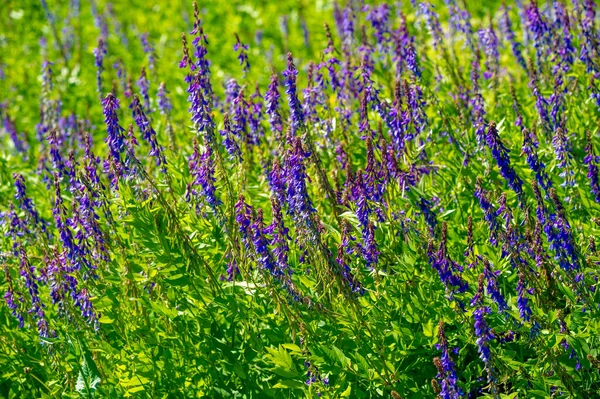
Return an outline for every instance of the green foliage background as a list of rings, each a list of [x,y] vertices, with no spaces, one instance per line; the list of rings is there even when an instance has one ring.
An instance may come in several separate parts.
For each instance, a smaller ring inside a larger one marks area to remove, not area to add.
[[[394,390],[404,398],[432,397],[438,322],[444,319],[451,346],[461,348],[454,356],[465,392],[485,385],[472,327],[471,308],[464,314],[448,299],[438,276],[427,262],[427,228],[416,205],[420,196],[438,197],[437,220],[447,222],[449,248],[452,258],[465,265],[466,225],[469,214],[475,221],[475,252],[486,256],[501,273],[501,289],[509,302],[511,319],[494,313],[487,320],[498,334],[514,331],[522,338],[510,343],[492,342],[502,397],[543,398],[556,386],[569,397],[593,397],[599,390],[598,371],[586,356],[598,356],[598,309],[593,307],[584,312],[567,285],[560,292],[535,294],[534,316],[543,326],[538,339],[528,340],[532,324],[513,323],[519,317],[514,289],[518,276],[496,248],[489,247],[487,227],[473,193],[476,177],[483,177],[487,188],[497,194],[506,189],[490,154],[477,154],[478,160],[463,168],[460,146],[475,146],[471,127],[464,127],[448,93],[452,83],[446,74],[436,88],[432,65],[444,62],[429,46],[419,50],[425,72],[422,83],[429,105],[428,114],[433,134],[428,153],[439,172],[425,177],[410,193],[391,186],[386,194],[392,205],[386,212],[403,212],[408,224],[391,218],[378,224],[377,236],[382,266],[372,274],[356,260],[352,267],[366,289],[366,295],[351,299],[338,289],[324,265],[317,262],[309,274],[296,249],[290,257],[295,282],[306,296],[305,303],[290,302],[278,287],[255,267],[249,254],[240,265],[244,276],[233,283],[219,280],[226,268],[227,239],[215,215],[197,215],[183,199],[190,178],[186,157],[191,153],[194,130],[189,121],[184,72],[177,67],[181,56],[181,32],[189,32],[194,18],[188,1],[97,1],[98,10],[108,15],[109,33],[104,86],[117,79],[112,63],[120,58],[134,80],[147,61],[138,36],[147,31],[158,56],[156,72],[150,76],[153,97],[161,81],[168,87],[175,107],[171,118],[175,140],[166,135],[167,119],[156,114],[153,124],[167,151],[172,192],[152,169],[154,189],[148,199],[140,201],[133,186],[123,183],[118,196],[110,197],[110,207],[119,222],[109,228],[112,260],[96,280],[86,281],[100,315],[101,330],[96,333],[81,320],[64,320],[50,307],[46,310],[56,337],[41,340],[30,322],[21,330],[5,305],[0,306],[0,396],[9,398],[38,397],[173,397],[242,398],[285,397],[362,398],[389,397]],[[71,58],[63,60],[41,2],[8,0],[0,9],[0,62],[7,76],[0,81],[0,101],[5,101],[18,129],[34,141],[39,112],[42,59],[53,60],[55,86],[50,97],[62,100],[64,112],[74,112],[93,121],[95,146],[101,151],[105,133],[100,103],[95,88],[94,48],[99,35],[89,2],[82,2],[80,17],[71,20],[75,39]],[[214,90],[222,96],[225,81],[234,76],[251,88],[258,82],[265,89],[271,72],[285,69],[285,53],[291,50],[300,69],[299,88],[306,86],[306,62],[319,59],[327,44],[323,24],[334,25],[332,1],[205,1],[199,7],[208,41]],[[13,172],[23,173],[35,205],[47,220],[52,220],[53,195],[35,172],[38,152],[32,147],[27,161],[12,151],[6,134],[0,137],[0,205],[5,212],[14,198]],[[217,170],[217,186],[228,210],[242,192],[250,203],[270,215],[268,188],[257,159],[269,153],[268,143],[259,149],[255,162]],[[514,127],[507,78],[483,91],[490,120],[496,120],[517,170],[526,182],[534,178],[520,153],[521,135]],[[583,89],[587,83],[581,64],[570,74],[576,88],[567,104],[575,160],[582,164],[585,131],[596,131],[598,111]],[[599,208],[588,192],[584,166],[578,165],[575,192],[558,191],[577,199],[568,205],[568,214],[582,252],[589,236],[599,236]],[[502,64],[511,74],[529,126],[537,121],[525,73],[518,68],[507,48],[502,50]],[[311,195],[325,226],[324,239],[332,249],[340,242],[340,229],[319,185],[311,184]],[[235,32],[250,48],[251,71],[243,78],[234,52]],[[468,2],[475,28],[499,8],[499,2]],[[58,35],[64,41],[63,24],[73,10],[66,1],[49,1]],[[18,260],[10,255],[10,237],[0,237],[1,263],[18,279]],[[356,134],[347,140],[354,167],[365,167],[365,147]],[[470,59],[461,56],[461,43],[451,47],[457,70],[468,80]],[[375,79],[391,100],[393,80],[392,72],[377,68]],[[438,134],[451,126],[463,127],[467,137],[453,145]],[[307,358],[330,383],[305,384]],[[32,264],[42,265],[46,248],[33,240],[27,248]],[[412,33],[426,43],[426,31],[417,25],[408,1],[404,6]],[[333,182],[333,149],[319,148],[319,154]],[[580,371],[559,344],[563,338],[575,349],[583,365]],[[554,176],[556,166],[550,144],[539,148]],[[304,45],[300,22],[303,17],[310,32],[309,46]],[[478,271],[467,269],[464,277],[476,288]],[[280,30],[282,16],[290,18],[287,41]],[[340,216],[358,226],[353,210],[344,209]],[[597,255],[586,255],[590,270],[597,270]],[[131,120],[123,101],[121,122],[125,127]],[[569,333],[561,333],[556,321],[559,317],[567,323]],[[260,45],[254,40],[257,29],[264,33]],[[409,160],[417,157],[417,148],[409,148]],[[442,21],[448,19],[444,7],[438,7]],[[516,198],[509,192],[509,203],[516,210]],[[48,40],[47,51],[40,46],[42,36]],[[217,123],[222,127],[222,116],[215,110]],[[48,287],[41,287],[42,296],[48,296]],[[314,166],[308,172],[316,179]],[[2,279],[0,292],[7,289]]]

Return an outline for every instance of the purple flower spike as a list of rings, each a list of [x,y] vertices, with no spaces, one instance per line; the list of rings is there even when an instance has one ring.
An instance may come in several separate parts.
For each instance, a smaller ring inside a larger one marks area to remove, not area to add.
[[[584,163],[588,166],[588,172],[587,176],[589,180],[590,186],[590,191],[597,202],[600,203],[600,187],[598,165],[597,165],[600,161],[600,156],[596,156],[594,151],[592,139],[591,132],[588,131],[586,136],[587,140],[586,148],[585,149],[586,155],[584,159]]]
[[[304,116],[300,102],[297,94],[296,79],[298,72],[294,64],[292,54],[288,52],[287,57],[287,68],[283,73],[285,80],[284,84],[286,88],[286,93],[288,96],[288,100],[291,116],[291,120],[292,136],[302,126],[304,125]]]
[[[520,197],[523,192],[522,186],[524,185],[522,181],[510,164],[509,152],[500,139],[494,122],[490,122],[486,137],[486,142],[488,146],[492,151],[492,155],[496,161],[502,175],[507,182],[510,188]]]
[[[452,296],[456,293],[461,293],[468,290],[468,284],[460,275],[463,269],[460,265],[451,259],[448,253],[447,246],[447,227],[445,221],[442,225],[442,233],[439,248],[436,253],[434,252],[433,241],[430,240],[427,250],[429,261],[433,269],[437,271],[441,281],[445,285],[446,289],[450,291]]]
[[[233,134],[228,114],[224,114],[224,129],[219,131],[219,132],[223,138],[223,143],[231,159],[240,162],[242,161],[242,153],[238,144]]]
[[[148,60],[148,63],[150,71],[154,71],[155,69],[155,59],[156,57],[154,48],[150,42],[148,38],[149,35],[147,31],[140,36],[140,38],[144,52],[147,56]]]
[[[150,110],[149,83],[147,76],[145,67],[143,67],[139,78],[136,83],[144,100],[144,109],[149,114]]]
[[[438,373],[436,376],[441,388],[439,394],[442,399],[457,399],[464,396],[464,393],[458,385],[458,377],[455,364],[450,355],[447,338],[446,338],[444,330],[444,322],[440,321],[438,328],[438,343],[436,346],[442,353],[441,358],[434,358],[433,362],[437,369]]]
[[[167,90],[164,81],[159,85],[159,89],[157,95],[158,99],[157,103],[159,111],[162,115],[170,115],[172,108],[172,104],[170,100],[167,95],[168,95],[169,91]]]
[[[238,58],[241,67],[242,65],[244,74],[250,70],[250,65],[247,52],[249,48],[249,46],[242,43],[237,33],[235,32],[236,42],[233,48],[235,52],[239,51]]]
[[[523,47],[521,43],[517,40],[516,35],[512,27],[512,23],[508,14],[508,8],[503,4],[502,11],[501,28],[506,40],[509,42],[514,56],[517,61],[522,68],[527,71],[527,65],[522,51]]]
[[[575,173],[572,168],[571,163],[572,158],[570,142],[566,133],[562,128],[558,128],[552,140],[552,144],[554,148],[556,158],[559,169],[559,175],[563,180],[562,186],[567,187],[572,187],[576,184],[574,179]]]
[[[159,145],[156,137],[156,133],[144,112],[138,96],[134,94],[133,100],[131,105],[133,116],[143,138],[147,141],[151,148],[149,154],[151,156],[155,157],[156,161],[156,166],[162,166],[161,170],[166,174],[166,159],[163,152],[163,147]]]
[[[107,132],[107,137],[105,140],[108,144],[111,154],[115,161],[119,161],[121,152],[124,150],[124,136],[123,132],[125,131],[119,124],[117,113],[119,106],[119,101],[111,92],[102,100],[103,110]]]
[[[523,154],[525,154],[527,158],[527,162],[530,168],[535,174],[536,181],[544,190],[548,191],[548,189],[552,187],[552,183],[548,175],[545,170],[545,166],[538,156],[537,151],[537,144],[532,133],[528,129],[523,129],[523,144],[522,148]]]
[[[216,181],[213,160],[213,152],[211,146],[206,146],[205,152],[201,154],[198,145],[197,141],[194,141],[194,152],[189,158],[188,166],[193,179],[193,180],[190,184],[190,193],[197,195],[202,194],[207,204],[216,212],[218,207],[222,202],[216,195],[216,189],[214,184]],[[201,191],[197,191],[196,187],[200,187]]]
[[[247,250],[250,250],[251,246],[251,238],[252,234],[251,230],[252,216],[252,207],[246,203],[243,195],[240,195],[239,199],[234,206],[235,212],[235,217],[238,228],[241,235],[242,242]]]
[[[485,62],[486,70],[483,76],[487,79],[498,76],[499,70],[499,58],[500,56],[498,48],[498,39],[492,25],[487,28],[479,31],[479,39],[482,45],[486,58]]]
[[[269,121],[271,128],[274,132],[275,136],[278,140],[281,138],[282,130],[282,121],[280,111],[280,107],[279,103],[280,99],[280,95],[278,89],[278,79],[276,74],[272,74],[271,77],[270,83],[264,99],[266,107],[266,112],[269,117]]]
[[[102,73],[105,69],[103,65],[104,56],[107,54],[106,44],[104,39],[100,38],[98,42],[98,46],[94,49],[95,63],[97,70],[96,78],[97,82],[97,91],[102,99],[103,92],[102,77]]]
[[[312,219],[311,215],[315,210],[312,205],[312,202],[308,193],[307,184],[308,176],[306,172],[305,160],[311,155],[303,149],[300,138],[296,137],[286,155],[285,176],[287,187],[286,197],[289,208],[295,222],[301,225],[308,226],[312,226]]]
[[[531,319],[532,311],[529,305],[528,299],[526,295],[528,291],[525,284],[525,277],[523,273],[519,273],[519,279],[516,288],[518,295],[517,303],[521,319],[526,322]]]

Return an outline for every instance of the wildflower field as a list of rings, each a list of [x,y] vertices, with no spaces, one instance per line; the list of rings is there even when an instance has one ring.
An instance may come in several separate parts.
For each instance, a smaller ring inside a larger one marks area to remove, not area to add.
[[[600,224],[600,9],[594,0],[517,0],[513,1],[401,0],[202,1],[4,0],[0,6],[0,398],[600,398]]]

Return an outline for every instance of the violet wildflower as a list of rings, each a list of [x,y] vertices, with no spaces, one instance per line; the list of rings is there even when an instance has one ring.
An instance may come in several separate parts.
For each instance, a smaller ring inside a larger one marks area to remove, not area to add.
[[[213,151],[211,146],[206,146],[205,151],[201,154],[196,140],[194,140],[194,152],[189,158],[188,166],[193,179],[190,185],[190,192],[195,195],[202,194],[207,204],[216,212],[218,207],[222,202],[216,195],[216,189],[214,184],[216,181],[214,174]],[[201,191],[197,191],[196,187],[199,187]]]
[[[37,278],[34,273],[35,269],[30,263],[25,250],[22,245],[19,245],[18,254],[20,261],[20,274],[23,278],[31,300],[31,307],[27,312],[32,313],[37,322],[38,332],[41,337],[48,337],[48,324],[44,314],[44,308],[45,306],[42,302],[39,295],[39,290],[37,282]]]
[[[206,35],[205,35],[199,19],[199,11],[196,2],[193,3],[194,9],[194,26],[190,34],[195,36],[191,44],[195,47],[194,55],[197,59],[194,66],[190,65],[190,70],[197,70],[200,76],[201,84],[204,91],[204,95],[208,97],[212,101],[213,92],[210,82],[210,64],[206,57],[208,53],[207,47],[208,45],[208,40]]]
[[[349,221],[343,219],[341,230],[341,241],[338,250],[336,260],[341,269],[342,277],[352,292],[362,294],[364,290],[360,282],[356,279],[347,263],[347,254],[351,254],[354,250],[350,243],[356,239],[351,234]]]
[[[302,126],[304,125],[304,115],[297,94],[296,79],[298,72],[293,62],[293,58],[291,53],[287,53],[287,68],[283,73],[285,80],[286,93],[288,96],[288,100],[291,116],[291,120],[292,136]]]
[[[308,176],[306,172],[305,161],[311,154],[303,149],[300,138],[297,137],[293,139],[292,144],[285,157],[285,167],[287,187],[286,198],[290,211],[296,223],[312,226],[311,215],[315,210],[312,205],[312,202],[308,193],[307,184]]]
[[[500,56],[498,48],[498,40],[492,24],[490,21],[490,25],[488,28],[479,30],[479,39],[483,47],[483,51],[486,56],[485,64],[486,70],[484,73],[484,78],[489,79],[493,77],[498,77],[499,69],[499,58]]]
[[[467,258],[473,255],[473,219],[471,215],[469,215],[467,221],[467,225],[466,250],[464,256]]]
[[[480,359],[484,362],[485,366],[488,371],[488,379],[492,379],[491,372],[492,362],[489,343],[494,337],[494,336],[485,319],[485,315],[491,313],[491,309],[488,307],[479,305],[473,312],[475,334],[477,338],[476,342],[480,356]]]
[[[554,130],[560,127],[565,128],[565,119],[564,115],[565,107],[565,95],[567,91],[567,87],[563,87],[563,80],[562,71],[558,71],[554,73],[554,78],[553,93],[549,99],[549,103],[551,110],[550,115],[552,123]]]
[[[234,78],[228,80],[225,84],[225,97],[223,105],[223,110],[226,112],[233,112],[233,108],[234,102],[239,95],[241,88]]]
[[[436,217],[432,210],[433,206],[433,202],[423,197],[420,197],[418,205],[421,213],[430,229],[430,232],[433,233],[437,225]]]
[[[334,93],[338,93],[343,87],[343,77],[340,76],[340,72],[338,70],[341,64],[339,60],[335,57],[331,56],[328,60],[324,62],[324,67],[327,69],[329,77],[329,84],[331,88]],[[330,40],[328,47],[325,49],[324,54],[330,54],[336,51],[332,41]],[[327,25],[325,24],[326,29],[326,33],[330,34],[329,33]]]
[[[567,10],[564,4],[559,1],[555,1],[553,4],[555,19],[553,28],[555,33],[555,37],[553,46],[555,54],[554,57],[555,66],[553,70],[556,73],[560,67],[565,72],[567,72],[574,62],[574,57],[575,49],[573,46],[573,40],[571,32],[571,24]],[[562,33],[562,37],[558,34]]]
[[[523,183],[522,181],[510,164],[509,152],[502,142],[499,136],[494,122],[490,122],[486,137],[486,142],[488,146],[492,151],[492,155],[496,161],[502,175],[507,182],[510,188],[521,198],[523,191],[522,187]]]
[[[146,54],[148,59],[148,63],[150,71],[154,71],[155,69],[155,58],[156,56],[154,48],[150,42],[148,38],[149,35],[147,31],[140,36],[140,40],[142,44],[144,53]]]
[[[521,319],[525,322],[529,321],[531,318],[532,312],[528,299],[526,295],[528,292],[525,285],[525,277],[523,273],[519,273],[519,277],[518,282],[516,288],[518,294],[517,303],[518,308]]]
[[[6,235],[11,237],[13,244],[12,246],[15,253],[20,242],[20,238],[25,234],[30,234],[31,232],[28,225],[26,221],[19,217],[17,213],[14,208],[12,202],[9,206],[9,211],[0,213],[0,225],[7,225],[8,229]]]
[[[197,128],[198,133],[204,133],[204,143],[209,146],[212,146],[215,141],[214,132],[214,122],[212,116],[212,106],[209,100],[205,95],[206,89],[202,84],[203,80],[201,75],[197,72],[189,76],[188,101],[190,103],[189,112],[192,114],[191,119]]]
[[[218,132],[223,136],[223,143],[231,159],[234,160],[242,161],[242,153],[233,135],[231,126],[228,114],[224,114],[224,129]]]
[[[581,46],[579,59],[586,65],[586,72],[591,73],[598,73],[598,68],[597,59],[599,52],[597,34],[595,23],[596,15],[596,2],[592,0],[585,0],[584,5],[585,13],[581,21],[581,30],[583,34],[583,42]]]
[[[490,236],[489,240],[492,245],[495,246],[498,244],[498,240],[500,231],[500,227],[496,217],[497,212],[489,197],[489,193],[482,187],[482,181],[479,177],[476,182],[476,186],[475,190],[474,195],[477,199],[484,213],[484,218],[488,224],[490,232]]]
[[[241,42],[239,36],[235,32],[236,42],[233,48],[235,52],[239,51],[238,58],[241,67],[242,65],[244,74],[246,74],[250,69],[250,65],[247,52],[249,48],[249,46]]]
[[[47,223],[39,214],[34,205],[32,200],[28,196],[26,190],[25,181],[23,175],[18,173],[14,173],[13,176],[15,182],[16,193],[15,197],[18,206],[21,210],[25,211],[27,216],[31,222],[35,226],[39,226],[43,232],[47,232]]]
[[[341,17],[341,25],[338,26],[339,32],[344,44],[349,45],[352,43],[355,30],[356,16],[352,7],[352,4],[346,3],[342,12]]]
[[[14,283],[12,278],[9,272],[7,264],[4,267],[5,277],[6,282],[7,280],[7,289],[3,297],[4,297],[6,303],[11,312],[11,315],[16,318],[19,323],[19,327],[22,328],[24,327],[24,317],[20,304],[24,303],[25,300],[22,293],[16,291],[14,287]]]
[[[286,175],[280,164],[278,159],[275,159],[271,168],[267,175],[267,180],[273,194],[273,195],[279,204],[285,204],[286,202],[285,198],[286,194]]]
[[[490,263],[486,258],[482,258],[484,266],[484,276],[487,281],[487,293],[498,306],[498,311],[501,312],[508,310],[508,306],[503,296],[499,290],[498,285],[497,279],[501,272],[500,270],[493,270]]]
[[[271,128],[275,134],[276,139],[281,139],[282,129],[282,122],[280,112],[279,103],[280,97],[278,89],[278,79],[276,74],[272,74],[269,86],[264,98],[266,107],[266,112],[269,117],[269,121]]]
[[[65,169],[66,167],[61,154],[61,150],[59,141],[57,131],[56,129],[52,129],[49,133],[47,138],[49,145],[49,153],[51,158],[52,164],[53,169],[58,172],[61,177],[65,174]]]
[[[541,92],[539,86],[539,82],[537,73],[534,68],[533,63],[530,61],[529,65],[530,81],[529,85],[536,100],[536,106],[542,125],[547,132],[550,128],[550,119],[547,108],[548,106],[548,102]]]
[[[556,213],[547,215],[546,223],[544,227],[544,231],[548,237],[549,247],[555,254],[555,259],[563,270],[568,271],[577,271],[580,269],[579,258],[577,254],[577,250],[571,227],[566,217],[566,212],[554,189],[552,187],[549,191],[549,195],[553,202]]]
[[[395,85],[394,100],[391,110],[389,110],[388,115],[386,119],[386,123],[390,131],[391,142],[396,152],[400,154],[403,152],[407,138],[407,126],[410,121],[410,116],[409,111],[404,109],[402,98],[401,84],[398,80]]]
[[[475,133],[478,144],[482,145],[485,140],[485,111],[484,100],[479,87],[479,57],[476,56],[471,65],[471,81],[472,85],[470,102],[472,107],[471,113],[475,129]]]
[[[544,190],[548,191],[548,189],[552,187],[552,183],[548,175],[545,170],[545,165],[539,158],[537,151],[537,143],[534,139],[533,133],[532,133],[527,129],[522,129],[523,137],[522,153],[526,155],[527,162],[530,168],[535,174],[536,181]]]
[[[587,143],[585,149],[586,156],[583,161],[588,167],[588,171],[587,178],[589,179],[590,187],[590,191],[596,202],[600,203],[600,185],[599,178],[598,165],[597,165],[600,161],[600,156],[596,156],[593,145],[591,132],[589,130],[586,135]]]
[[[123,136],[124,129],[120,126],[117,114],[117,110],[119,109],[119,101],[112,93],[108,93],[102,101],[103,109],[107,131],[107,137],[105,140],[108,144],[111,156],[116,162],[120,162],[120,155],[124,148],[124,134]]]
[[[106,240],[106,235],[102,230],[98,221],[99,217],[95,209],[101,204],[94,198],[94,193],[85,186],[82,186],[79,193],[77,193],[78,199],[74,204],[73,216],[71,224],[76,231],[75,237],[78,241],[79,248],[85,246],[89,238],[91,242],[90,249],[93,260],[98,261],[102,260],[106,262],[110,261],[110,256]],[[88,265],[92,270],[97,267],[88,261]]]
[[[166,174],[166,159],[163,152],[163,147],[159,145],[156,137],[156,133],[154,130],[150,121],[145,114],[143,110],[138,96],[134,94],[133,100],[131,105],[133,116],[142,136],[147,141],[151,148],[149,154],[151,156],[155,157],[156,166],[162,166],[161,170]]]
[[[439,396],[443,399],[457,399],[464,396],[464,393],[458,385],[458,376],[456,370],[456,366],[450,355],[447,339],[444,330],[444,322],[440,320],[438,327],[438,344],[435,345],[442,352],[441,359],[436,357],[434,363],[437,369],[438,373],[436,377],[440,385],[440,389]]]
[[[550,31],[538,8],[536,0],[531,0],[525,9],[527,18],[526,25],[532,36],[534,46],[536,50],[537,62],[539,66],[544,58],[544,52],[545,48],[548,44],[549,35]]]
[[[164,82],[161,82],[158,91],[157,95],[158,99],[157,103],[159,111],[162,115],[170,115],[172,108],[172,104],[170,100],[167,95],[168,95],[169,91],[167,90]]]
[[[515,120],[514,125],[518,127],[522,130],[524,129],[523,118],[520,105],[513,85],[511,83],[510,88],[510,93],[513,101],[512,106],[513,109],[515,113]]]
[[[149,81],[147,77],[145,67],[143,67],[139,78],[136,83],[139,89],[141,95],[144,100],[144,109],[147,113],[151,112],[150,108],[149,85]]]
[[[470,49],[474,52],[474,45],[472,39],[472,28],[470,22],[471,16],[467,10],[462,10],[458,5],[456,0],[443,0],[448,10],[450,18],[449,17],[449,22],[451,30],[451,34],[458,32],[464,34]]]
[[[188,44],[185,34],[181,34],[182,44],[182,51],[183,55],[181,60],[179,63],[179,68],[185,68],[189,67],[191,71],[195,71],[196,67],[190,55],[189,51]]]
[[[387,44],[390,40],[390,29],[389,24],[390,12],[387,4],[384,3],[371,8],[368,6],[364,6],[363,11],[369,11],[365,19],[370,22],[374,30],[375,41],[382,52],[387,52]]]
[[[477,338],[476,342],[480,358],[483,362],[488,375],[488,381],[493,383],[493,368],[491,352],[489,342],[496,337],[485,320],[485,315],[491,313],[491,309],[487,306],[483,306],[483,296],[480,294],[483,292],[484,276],[480,275],[478,283],[478,289],[477,293],[471,302],[471,305],[476,307],[473,312],[474,326],[474,331]]]
[[[424,18],[426,23],[427,29],[432,37],[433,41],[433,46],[436,51],[438,47],[443,44],[443,34],[438,15],[434,10],[434,6],[430,3],[426,1],[418,3],[419,10],[416,12]]]
[[[365,261],[365,266],[371,270],[374,270],[378,262],[379,251],[377,249],[377,244],[375,240],[375,227],[373,222],[369,221],[367,226],[363,233],[363,242],[362,247],[363,257]]]
[[[371,201],[379,203],[382,202],[383,195],[385,187],[382,181],[382,168],[380,162],[375,157],[373,142],[372,138],[367,138],[366,142],[367,162],[364,172],[364,179],[365,189],[368,197]]]
[[[450,258],[447,248],[447,226],[445,222],[442,225],[442,230],[439,248],[438,248],[437,252],[434,252],[433,241],[430,240],[427,251],[429,262],[433,269],[437,271],[441,281],[443,283],[447,290],[451,290],[452,294],[465,292],[468,288],[468,283],[464,280],[462,278],[460,274],[463,270],[462,266],[461,266]]]
[[[86,319],[88,323],[92,325],[97,332],[100,327],[98,319],[99,315],[95,311],[88,292],[86,288],[83,288],[78,292],[74,290],[71,294],[72,299],[75,305],[81,312],[81,316]],[[70,278],[74,279],[73,277]]]
[[[54,206],[52,211],[57,229],[58,229],[61,242],[66,250],[70,261],[75,269],[80,269],[80,264],[78,261],[77,256],[80,252],[74,241],[72,232],[68,225],[68,220],[66,210],[61,193],[59,179],[58,175],[55,172],[54,176],[55,198]]]
[[[249,136],[247,130],[249,115],[249,105],[245,97],[243,90],[240,90],[232,105],[231,126],[231,130],[234,135],[248,144],[252,144]]]
[[[252,221],[252,207],[246,203],[243,195],[240,195],[239,199],[234,206],[235,212],[235,219],[238,226],[239,231],[241,235],[242,242],[246,250],[250,250],[252,235],[251,225]]]
[[[11,140],[16,151],[20,153],[26,153],[28,149],[28,146],[25,135],[18,132],[14,120],[13,121],[6,110],[5,114],[2,120],[4,129],[8,134]]]
[[[404,90],[407,101],[407,107],[410,109],[411,119],[415,130],[415,134],[418,135],[424,131],[427,125],[427,119],[425,111],[426,102],[423,98],[423,94],[421,88],[414,83],[409,86],[408,81],[404,80]],[[407,136],[406,140],[410,140],[411,136]]]
[[[554,137],[552,139],[552,145],[553,145],[557,162],[557,166],[559,169],[559,175],[563,180],[561,186],[568,187],[572,187],[575,185],[574,172],[570,164],[572,158],[569,139],[566,133],[562,128],[558,128],[555,133]]]
[[[406,63],[408,70],[410,70],[416,78],[421,78],[421,68],[418,60],[416,51],[413,45],[408,45],[406,49]]]
[[[106,44],[104,39],[100,38],[98,42],[98,46],[94,50],[95,61],[95,65],[97,69],[96,78],[97,87],[97,91],[99,95],[101,99],[103,94],[102,77],[102,73],[105,69],[103,65],[104,56],[107,54]]]
[[[375,132],[370,128],[368,119],[367,100],[366,94],[362,96],[361,103],[360,113],[359,126],[359,134],[361,135],[361,139],[374,138]]]
[[[510,44],[512,52],[515,58],[519,65],[523,67],[524,70],[527,70],[527,65],[525,59],[523,55],[523,47],[521,43],[517,40],[516,35],[512,27],[512,23],[508,14],[508,7],[504,4],[502,7],[502,11],[501,28],[503,32],[505,38]]]
[[[359,222],[364,233],[368,227],[369,221],[369,217],[372,212],[372,210],[367,201],[368,197],[367,192],[366,185],[364,181],[363,173],[358,172],[356,178],[356,179],[352,188],[352,196],[356,204],[356,215]]]
[[[261,94],[259,88],[258,83],[255,91],[250,97],[250,101],[248,104],[248,124],[249,128],[248,137],[248,143],[254,145],[259,145],[261,139],[264,134],[263,128],[261,123],[263,119],[263,103]]]
[[[90,132],[85,136],[84,143],[84,150],[85,154],[83,162],[84,163],[85,175],[93,186],[93,187],[101,189],[99,190],[94,190],[97,196],[97,191],[101,191],[105,188],[102,184],[98,175],[97,167],[100,163],[100,158],[95,156],[92,149],[92,136]]]
[[[137,158],[135,154],[135,147],[140,146],[134,134],[133,126],[131,123],[127,131],[127,135],[125,141],[125,146],[126,150],[125,155],[125,161],[124,168],[127,174],[128,178],[138,177],[141,175],[140,170],[141,163]]]
[[[304,45],[306,48],[310,48],[310,43],[308,25],[307,27],[306,19],[303,13],[300,16],[300,22],[302,33]]]
[[[421,75],[421,69],[418,63],[415,46],[414,45],[414,37],[409,33],[405,15],[400,12],[400,25],[398,29],[393,31],[393,51],[392,60],[395,65],[395,78],[398,80],[402,74],[404,66],[414,74],[419,79]]]
[[[600,73],[595,73],[590,76],[590,82],[588,86],[588,90],[590,91],[589,98],[595,101],[596,107],[600,109],[600,90],[596,82],[600,77]]]
[[[308,83],[307,87],[303,91],[303,104],[302,109],[307,121],[312,124],[317,124],[320,119],[317,112],[317,106],[321,105],[322,101],[322,96],[319,95],[321,94],[315,87],[315,81],[316,65],[311,61],[308,66]]]
[[[268,240],[265,234],[265,226],[263,220],[263,213],[262,209],[258,209],[255,217],[250,227],[252,237],[252,241],[257,258],[257,260],[261,267],[276,277],[281,275],[283,271],[278,269],[274,258],[268,247]]]
[[[273,248],[273,254],[279,273],[288,275],[292,273],[289,267],[288,258],[289,249],[288,240],[290,240],[289,229],[285,227],[281,205],[275,196],[271,196],[271,201],[273,217],[272,223],[265,229],[265,233],[273,235],[270,244]]]
[[[113,68],[116,70],[117,78],[118,78],[122,88],[123,92],[127,92],[127,76],[123,63],[121,59],[119,59],[113,64]]]

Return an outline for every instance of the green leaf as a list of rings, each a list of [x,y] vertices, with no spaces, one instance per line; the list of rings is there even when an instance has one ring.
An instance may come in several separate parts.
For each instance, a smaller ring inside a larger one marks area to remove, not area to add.
[[[98,369],[88,350],[82,346],[83,357],[77,380],[75,390],[85,398],[93,398],[98,384],[100,384],[101,380]]]

